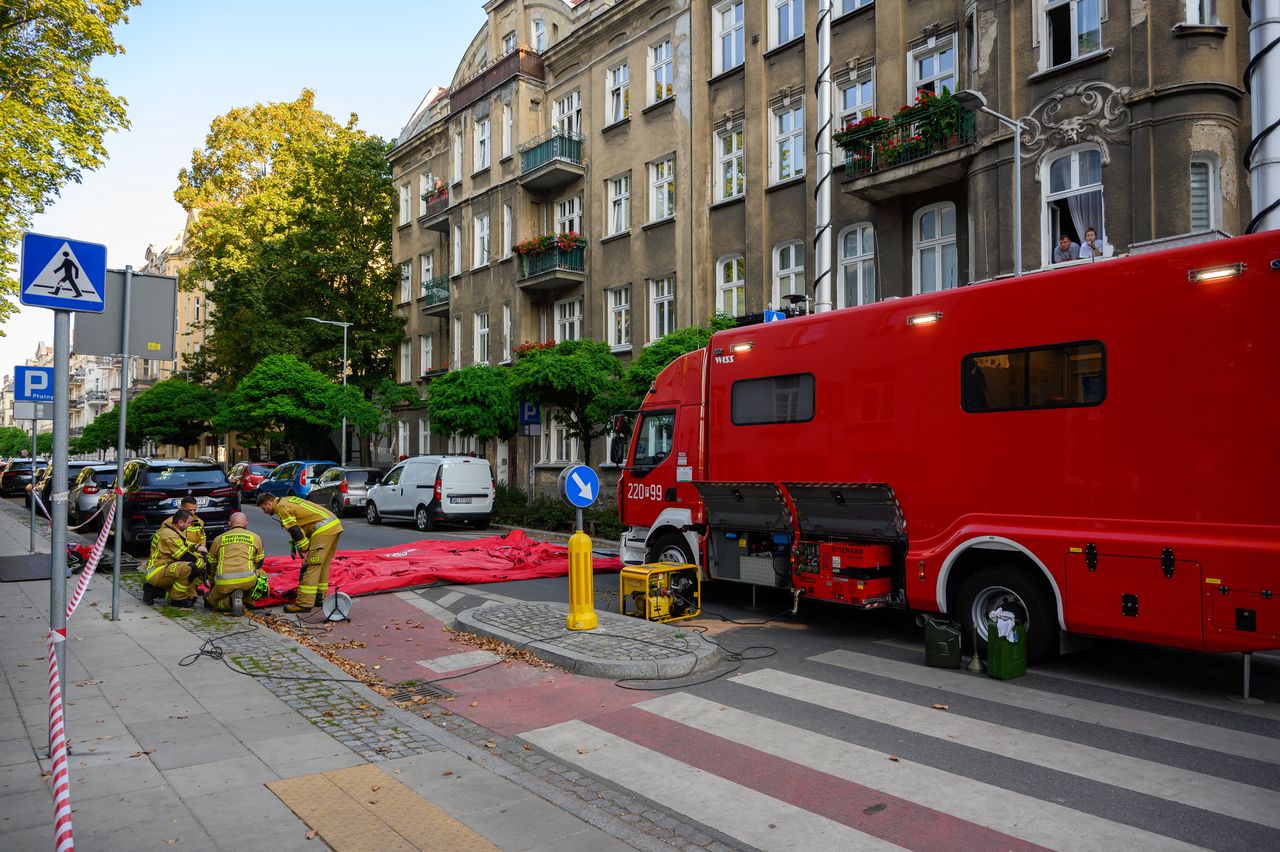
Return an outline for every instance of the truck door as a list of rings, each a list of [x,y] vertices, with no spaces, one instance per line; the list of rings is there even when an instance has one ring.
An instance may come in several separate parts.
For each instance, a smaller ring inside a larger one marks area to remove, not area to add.
[[[695,486],[703,501],[707,527],[707,569],[711,577],[761,585],[790,587],[792,527],[790,514],[779,488],[772,483],[718,483],[698,482]]]
[[[640,527],[651,527],[668,503],[675,501],[675,489],[677,460],[672,456],[677,415],[674,409],[644,411],[637,425],[633,453],[620,486],[625,507],[624,523]]]
[[[1066,588],[1064,614],[1067,630],[1189,648],[1203,647],[1202,605],[1201,598],[1202,570],[1198,562],[1176,559],[1172,549],[1148,544],[1136,545],[1088,543],[1071,549],[1066,556]]]

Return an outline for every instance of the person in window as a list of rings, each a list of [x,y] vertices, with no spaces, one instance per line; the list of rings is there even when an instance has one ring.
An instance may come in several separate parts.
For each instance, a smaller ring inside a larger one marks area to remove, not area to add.
[[[1083,241],[1079,248],[1079,257],[1082,259],[1091,259],[1104,256],[1104,250],[1105,244],[1098,236],[1095,228],[1091,226],[1086,229]]]
[[[1073,241],[1068,234],[1062,233],[1059,237],[1057,246],[1053,249],[1053,263],[1059,263],[1079,259],[1080,255],[1080,246]]]

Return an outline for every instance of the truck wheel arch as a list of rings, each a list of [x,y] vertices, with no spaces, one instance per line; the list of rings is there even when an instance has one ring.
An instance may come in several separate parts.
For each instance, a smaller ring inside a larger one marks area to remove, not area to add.
[[[697,534],[691,531],[692,519],[691,512],[687,509],[667,509],[662,512],[649,529],[645,539],[645,546],[646,556],[652,544],[661,538],[672,534],[682,536],[694,560],[694,564],[701,566],[701,558]]]
[[[1029,571],[1037,570],[1051,591],[1060,628],[1065,632],[1067,628],[1065,623],[1062,593],[1055,578],[1045,565],[1030,549],[1010,539],[1001,536],[983,535],[963,541],[948,554],[938,575],[936,590],[937,604],[940,612],[949,614],[958,591],[966,578],[982,568],[993,564],[992,551],[1001,555],[998,562],[1012,567],[1020,565]]]

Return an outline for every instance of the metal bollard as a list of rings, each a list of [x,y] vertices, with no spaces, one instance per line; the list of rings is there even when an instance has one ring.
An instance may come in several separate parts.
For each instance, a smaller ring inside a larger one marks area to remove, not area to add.
[[[579,528],[570,538],[568,544],[569,572],[569,610],[566,627],[570,630],[589,630],[597,627],[598,619],[594,609],[592,558],[592,539]]]

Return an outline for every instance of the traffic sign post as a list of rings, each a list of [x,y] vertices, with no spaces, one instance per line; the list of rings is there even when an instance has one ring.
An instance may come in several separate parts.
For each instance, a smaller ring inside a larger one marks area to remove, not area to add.
[[[593,469],[585,465],[574,465],[561,472],[558,483],[561,498],[576,509],[576,530],[568,542],[570,601],[566,627],[571,630],[593,630],[598,624],[598,618],[594,610],[592,547],[591,539],[583,530],[583,510],[596,502],[599,496],[600,486],[599,477]]]

